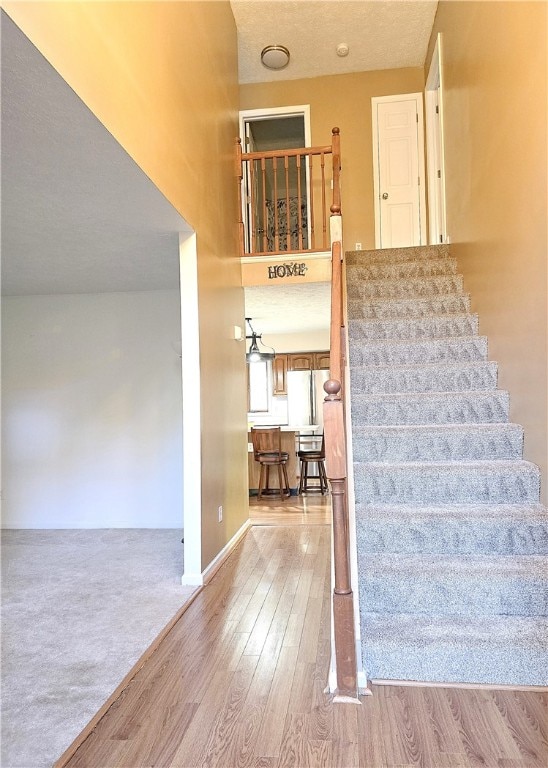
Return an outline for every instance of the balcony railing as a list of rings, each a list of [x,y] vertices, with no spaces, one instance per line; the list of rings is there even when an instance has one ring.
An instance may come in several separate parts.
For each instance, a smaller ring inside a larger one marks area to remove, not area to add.
[[[237,139],[236,150],[236,171],[238,186],[240,218],[239,225],[241,255],[266,256],[270,254],[302,254],[329,251],[331,246],[329,226],[331,189],[333,180],[333,163],[335,143],[339,141],[339,128],[334,128],[332,132],[332,144],[328,146],[246,153],[242,152],[241,139]]]

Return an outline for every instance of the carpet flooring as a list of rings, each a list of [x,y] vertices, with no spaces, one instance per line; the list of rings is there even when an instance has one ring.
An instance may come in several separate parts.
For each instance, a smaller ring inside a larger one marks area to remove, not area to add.
[[[479,335],[479,317],[470,311],[470,300],[448,245],[347,253],[350,376],[360,604],[364,664],[370,679],[543,686],[548,684],[548,514],[539,501],[540,469],[523,458],[523,428],[509,421],[509,393],[498,389],[498,365],[488,359],[488,338]]]
[[[100,530],[6,530],[2,532],[2,726],[1,765],[5,768],[40,768],[52,765],[80,732],[163,628],[195,590],[181,586],[182,556],[181,531],[170,529],[104,529]]]

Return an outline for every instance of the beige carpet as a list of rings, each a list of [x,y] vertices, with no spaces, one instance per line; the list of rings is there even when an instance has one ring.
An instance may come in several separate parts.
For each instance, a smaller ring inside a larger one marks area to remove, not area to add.
[[[3,768],[40,768],[51,765],[71,743],[158,634],[192,593],[193,588],[181,586],[183,547],[179,530],[109,529],[105,530],[7,530],[2,532],[2,729],[1,764]]]

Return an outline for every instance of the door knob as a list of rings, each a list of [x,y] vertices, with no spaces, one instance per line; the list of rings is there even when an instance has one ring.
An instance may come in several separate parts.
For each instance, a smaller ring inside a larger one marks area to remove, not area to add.
[[[382,199],[386,200],[390,196],[386,192],[382,194]]]

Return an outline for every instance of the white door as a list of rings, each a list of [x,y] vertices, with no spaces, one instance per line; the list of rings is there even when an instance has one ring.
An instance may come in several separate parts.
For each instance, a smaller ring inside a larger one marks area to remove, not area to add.
[[[423,136],[423,110],[422,93],[376,98],[372,98],[375,205],[375,239],[377,248],[388,248],[420,245],[426,243],[425,229],[424,159]]]

